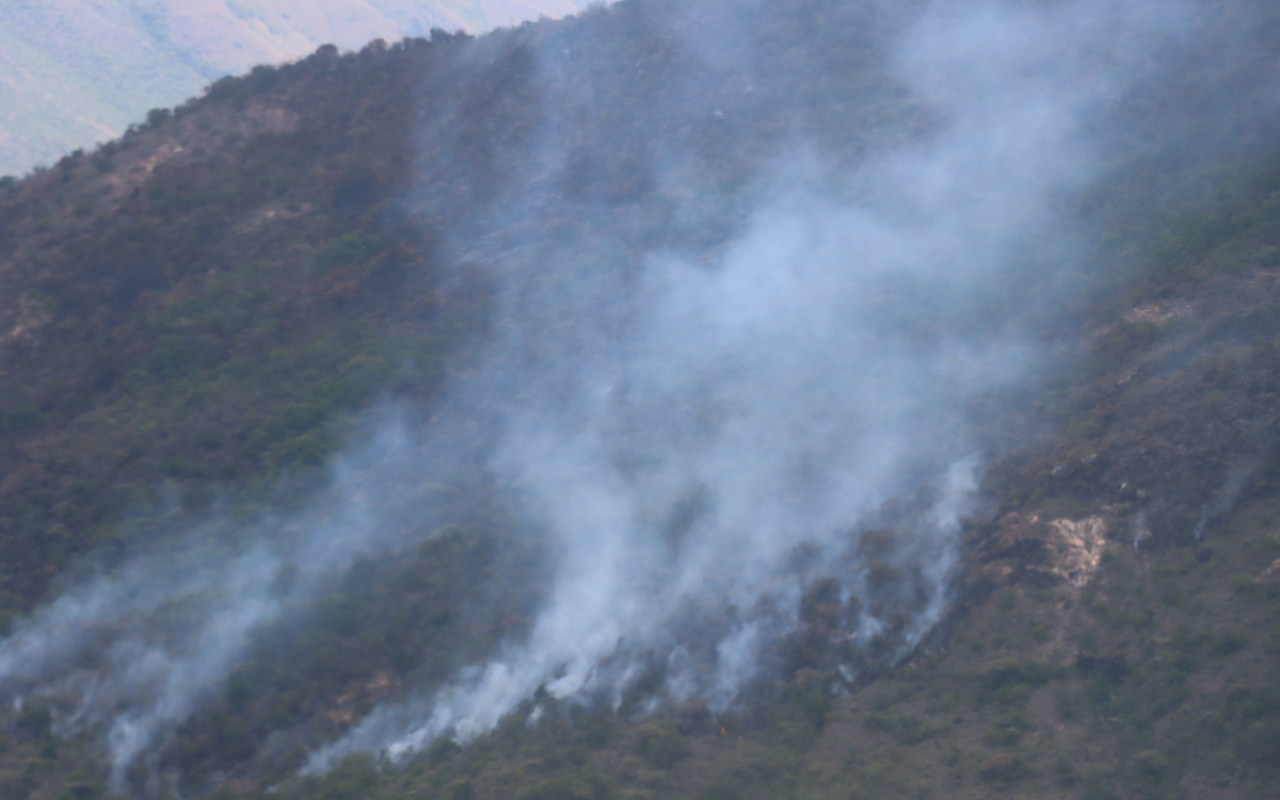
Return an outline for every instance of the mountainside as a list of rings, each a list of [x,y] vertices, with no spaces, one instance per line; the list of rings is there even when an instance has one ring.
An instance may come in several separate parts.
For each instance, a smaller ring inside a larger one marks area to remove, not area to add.
[[[120,139],[0,189],[0,646],[0,793],[13,798],[660,798],[890,797],[1247,798],[1268,796],[1280,775],[1280,498],[1280,310],[1280,144],[1275,137],[1280,17],[1265,4],[925,3],[630,0],[475,38],[441,33],[344,54],[329,46],[297,62],[215,81],[203,97],[151,116]]]
[[[143,122],[148,109],[168,107],[192,95],[223,75],[243,73],[256,65],[299,59],[326,43],[345,49],[359,48],[371,40],[426,36],[434,28],[474,34],[547,16],[557,18],[580,11],[586,4],[570,0],[327,0],[323,2],[189,0],[185,2],[89,2],[82,0],[32,3],[13,0],[0,10],[0,174],[22,175],[38,165],[48,166],[67,152],[118,137],[128,125]]]

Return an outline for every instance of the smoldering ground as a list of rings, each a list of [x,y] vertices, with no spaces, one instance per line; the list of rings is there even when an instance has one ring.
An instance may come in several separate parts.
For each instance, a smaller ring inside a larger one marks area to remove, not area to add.
[[[358,553],[394,549],[434,528],[403,520],[443,514],[423,488],[461,464],[482,464],[548,559],[550,576],[527,632],[442,685],[381,706],[307,763],[313,773],[358,750],[408,756],[443,734],[465,742],[542,690],[565,702],[633,703],[700,701],[717,710],[743,703],[757,681],[813,668],[837,683],[910,653],[948,610],[964,516],[978,509],[983,443],[969,425],[967,406],[978,393],[1024,383],[1041,352],[1037,330],[1091,279],[1067,202],[1105,170],[1107,156],[1087,126],[1154,69],[1151,53],[1176,40],[1186,19],[1181,5],[1104,4],[759,2],[625,3],[563,24],[531,26],[460,45],[453,70],[424,76],[420,177],[405,210],[443,233],[450,262],[441,292],[477,283],[492,287],[492,328],[482,356],[455,374],[422,425],[386,428],[336,468],[334,487],[302,515],[260,522],[216,548],[200,530],[62,597],[0,645],[0,678],[12,696],[56,695],[60,731],[104,730],[119,784],[219,685],[265,623],[299,611]],[[823,644],[814,663],[790,660],[786,643],[815,635]],[[818,597],[837,611],[822,627],[806,616],[806,598]],[[282,588],[285,566],[305,577]]]

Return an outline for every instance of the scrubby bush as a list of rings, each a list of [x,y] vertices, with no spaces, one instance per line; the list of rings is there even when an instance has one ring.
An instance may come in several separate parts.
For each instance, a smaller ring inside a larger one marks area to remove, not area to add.
[[[671,720],[644,724],[637,730],[637,752],[650,763],[660,768],[667,769],[673,766],[689,752],[688,744]]]

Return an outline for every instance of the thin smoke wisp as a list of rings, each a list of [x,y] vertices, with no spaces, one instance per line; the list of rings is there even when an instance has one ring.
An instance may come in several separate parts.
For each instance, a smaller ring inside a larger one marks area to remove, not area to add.
[[[247,524],[221,518],[178,536],[128,561],[122,568],[72,589],[24,622],[0,646],[0,692],[18,704],[39,698],[53,703],[55,733],[66,736],[101,730],[110,756],[112,789],[123,792],[131,767],[146,758],[217,688],[251,645],[253,632],[290,612],[309,606],[323,583],[349,566],[359,553],[382,551],[401,542],[404,519],[422,513],[404,477],[419,474],[424,462],[406,446],[402,426],[385,421],[366,448],[349,454],[332,467],[333,483],[304,513],[285,519],[270,517]]]

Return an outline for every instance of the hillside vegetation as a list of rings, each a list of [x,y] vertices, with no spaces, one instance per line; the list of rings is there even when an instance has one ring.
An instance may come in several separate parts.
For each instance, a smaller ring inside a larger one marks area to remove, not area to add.
[[[368,754],[349,755],[326,774],[301,775],[309,754],[353,727],[380,702],[443,683],[529,629],[548,562],[501,488],[466,451],[450,484],[423,483],[433,511],[410,519],[404,546],[359,557],[321,587],[312,609],[262,626],[226,678],[114,789],[123,796],[304,800],[754,798],[1251,798],[1271,796],[1280,777],[1280,315],[1280,155],[1273,110],[1256,101],[1272,83],[1280,27],[1266,4],[1204,2],[1188,45],[1167,57],[1167,74],[1118,101],[1096,121],[1120,129],[1095,182],[1058,202],[1080,231],[1094,274],[1076,301],[1035,328],[1046,359],[1031,382],[981,393],[965,408],[990,459],[982,480],[983,507],[965,520],[962,563],[947,618],[904,660],[871,653],[852,684],[835,669],[844,613],[835,583],[809,586],[796,627],[771,656],[779,667],[750,702],[718,715],[700,701],[650,703],[661,691],[641,685],[616,704],[566,704],[541,691],[472,743],[440,739],[402,765]],[[713,72],[693,84],[678,80],[703,64],[662,21],[679,3],[629,1],[474,39],[440,33],[342,55],[330,46],[294,63],[215,81],[201,98],[153,114],[121,138],[0,187],[0,515],[0,615],[7,630],[87,576],[106,574],[213,518],[235,537],[238,522],[304,507],[336,479],[326,465],[367,437],[369,417],[398,407],[408,428],[425,429],[448,389],[498,337],[494,265],[588,234],[603,240],[601,262],[624,271],[660,247],[716,258],[747,230],[746,192],[800,135],[822,176],[903,151],[945,123],[890,70],[886,44],[919,10],[821,0],[752,5],[748,35],[761,61],[751,99],[730,91],[740,76]],[[112,795],[101,730],[60,733],[68,699],[39,693],[0,714],[0,794],[20,800],[103,800]],[[534,81],[533,52],[568,52],[606,78],[553,93]],[[530,156],[540,136],[561,136],[578,148],[567,174],[543,172]],[[693,198],[675,197],[653,167],[652,152],[695,154],[671,166]],[[541,103],[579,103],[571,131],[539,130]],[[892,528],[863,536],[865,550],[892,552]],[[492,218],[524,191],[537,198],[500,225]],[[809,51],[823,53],[824,73],[803,73]],[[855,184],[832,191],[874,197],[881,187]],[[1242,18],[1256,39],[1229,40]],[[1029,308],[1047,290],[1025,287]]]

